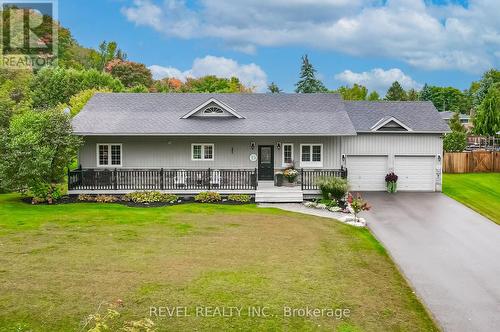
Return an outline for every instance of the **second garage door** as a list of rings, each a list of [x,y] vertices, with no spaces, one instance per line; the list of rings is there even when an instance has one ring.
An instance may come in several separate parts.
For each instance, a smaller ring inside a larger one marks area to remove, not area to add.
[[[387,161],[388,160],[387,156],[347,156],[347,162],[348,180],[352,191],[382,191],[386,189],[385,181],[385,177],[388,168]]]
[[[432,156],[395,156],[395,172],[398,176],[398,190],[403,191],[435,191],[435,158]]]

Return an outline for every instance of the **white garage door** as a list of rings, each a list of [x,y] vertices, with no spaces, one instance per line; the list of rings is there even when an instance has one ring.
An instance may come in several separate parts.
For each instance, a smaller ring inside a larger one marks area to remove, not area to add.
[[[435,191],[435,157],[419,156],[395,156],[395,173],[399,176],[397,188],[401,191]]]
[[[388,168],[387,163],[387,156],[347,156],[347,162],[348,180],[352,191],[382,191],[386,189],[385,180],[385,176],[387,173]]]

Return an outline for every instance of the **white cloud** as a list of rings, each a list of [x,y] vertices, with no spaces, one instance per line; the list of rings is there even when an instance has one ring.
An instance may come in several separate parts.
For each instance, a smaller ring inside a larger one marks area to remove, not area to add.
[[[448,2],[444,5],[436,5],[423,0],[388,0],[384,2],[377,0],[242,0],[234,1],[212,0],[198,0],[194,6],[188,6],[186,0],[166,0],[154,2],[150,0],[135,0],[133,5],[122,9],[122,13],[132,22],[150,27],[169,36],[188,39],[195,38],[219,38],[235,49],[247,53],[254,53],[258,46],[300,45],[333,50],[360,56],[379,56],[401,60],[420,68],[431,69],[455,69],[478,72],[499,62],[495,53],[500,47],[500,21],[497,16],[500,11],[500,0],[470,0],[467,8]]]
[[[261,92],[265,90],[267,86],[267,75],[259,66],[253,63],[247,64],[240,64],[232,59],[208,55],[203,58],[196,58],[193,63],[192,68],[183,71],[173,67],[164,67],[157,65],[153,65],[148,68],[152,71],[154,79],[159,79],[167,77],[174,77],[184,81],[189,77],[195,78],[210,75],[227,78],[236,77],[245,85],[250,87],[254,87],[256,92]]]
[[[370,90],[376,90],[379,94],[384,95],[389,87],[394,81],[398,81],[404,89],[420,89],[422,85],[411,78],[398,68],[394,68],[386,70],[380,68],[376,68],[368,71],[357,73],[350,70],[346,70],[339,74],[335,75],[335,79],[349,85],[352,85],[356,83],[366,86]]]

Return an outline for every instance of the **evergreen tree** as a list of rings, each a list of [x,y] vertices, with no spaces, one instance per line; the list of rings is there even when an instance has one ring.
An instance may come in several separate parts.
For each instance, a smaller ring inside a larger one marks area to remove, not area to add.
[[[376,91],[373,91],[368,95],[367,100],[372,101],[376,101],[380,100],[380,96],[379,95]]]
[[[426,83],[425,83],[420,93],[420,100],[423,101],[430,101],[432,98],[432,94],[431,87]]]
[[[403,101],[407,99],[406,93],[398,81],[395,81],[388,90],[385,97],[385,100],[394,101]]]
[[[407,92],[407,96],[406,100],[411,101],[415,101],[419,100],[419,95],[418,91],[412,88]]]
[[[311,93],[326,92],[328,91],[321,81],[314,76],[316,71],[310,62],[307,55],[302,57],[302,64],[299,82],[296,83],[296,88],[295,93]]]
[[[282,91],[275,82],[272,82],[268,87],[269,92],[274,94],[275,93],[281,93]]]
[[[460,115],[458,112],[454,112],[454,113],[453,117],[450,120],[449,125],[452,131],[455,132],[466,132],[465,128],[463,126],[460,121]]]

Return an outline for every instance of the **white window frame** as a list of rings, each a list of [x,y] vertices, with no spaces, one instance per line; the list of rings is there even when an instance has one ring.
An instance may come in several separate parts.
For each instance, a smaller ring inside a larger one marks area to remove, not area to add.
[[[192,144],[191,145],[191,160],[194,161],[214,161],[215,157],[215,151],[214,144],[212,143],[194,143]],[[194,156],[194,146],[199,146],[197,145],[201,146],[201,159],[195,159]],[[207,146],[211,146],[212,150],[212,158],[210,159],[205,158],[205,147]]]
[[[96,146],[96,163],[98,168],[117,168],[122,167],[123,163],[123,147],[121,143],[97,143]],[[100,146],[108,146],[108,165],[101,165],[100,163],[99,152]],[[112,165],[112,146],[120,146],[120,164],[118,165]]]
[[[300,144],[300,166],[303,167],[312,167],[310,168],[319,167],[323,167],[323,163],[324,157],[323,152],[324,152],[323,148],[323,144],[317,143],[311,143],[309,144]],[[313,151],[313,146],[320,146],[321,161],[312,161]],[[309,161],[303,161],[302,156],[303,146],[309,146],[310,148],[310,157]]]
[[[283,143],[281,148],[282,150],[282,156],[281,154],[282,160],[282,167],[287,167],[292,165],[294,160],[294,144],[292,143]],[[286,163],[285,160],[285,146],[291,146],[291,163]]]

